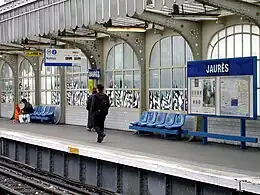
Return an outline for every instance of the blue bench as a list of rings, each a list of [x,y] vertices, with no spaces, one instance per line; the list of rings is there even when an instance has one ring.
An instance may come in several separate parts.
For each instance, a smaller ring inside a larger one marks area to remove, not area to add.
[[[33,122],[51,123],[55,123],[55,115],[56,107],[54,106],[37,106],[34,108],[34,112],[31,114],[30,115],[30,120]]]
[[[186,116],[187,115],[170,113],[169,114],[161,112],[162,113],[154,112],[150,112],[146,111],[144,112],[143,112],[138,121],[132,122],[130,123],[129,128],[129,129],[134,130],[136,130],[138,134],[141,134],[146,132],[153,133],[158,133],[166,137],[169,135],[176,135],[181,136],[179,135],[187,134],[187,130],[182,130],[182,126],[184,125]]]

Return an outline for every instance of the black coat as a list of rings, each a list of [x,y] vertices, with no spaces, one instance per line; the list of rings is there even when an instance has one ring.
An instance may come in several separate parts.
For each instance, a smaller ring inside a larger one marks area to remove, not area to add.
[[[94,127],[94,115],[92,111],[91,107],[93,96],[94,95],[90,95],[87,100],[87,105],[86,109],[88,110],[88,122],[87,127],[90,129]]]

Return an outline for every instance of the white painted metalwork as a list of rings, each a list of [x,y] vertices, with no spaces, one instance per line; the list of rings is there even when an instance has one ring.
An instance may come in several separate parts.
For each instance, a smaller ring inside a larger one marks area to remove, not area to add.
[[[0,42],[10,42],[19,39],[36,35],[57,32],[58,30],[71,29],[75,28],[77,26],[87,26],[91,24],[107,22],[110,19],[119,17],[132,16],[136,13],[141,14],[147,5],[145,0],[93,0],[17,0],[0,6]]]

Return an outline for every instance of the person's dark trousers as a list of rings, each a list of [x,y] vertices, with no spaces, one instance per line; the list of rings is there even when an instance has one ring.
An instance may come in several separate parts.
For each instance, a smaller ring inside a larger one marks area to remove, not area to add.
[[[90,131],[94,126],[93,115],[92,117],[93,113],[89,112],[88,113],[88,122],[87,127]]]
[[[98,141],[100,144],[103,140],[105,136],[104,131],[104,126],[105,118],[107,117],[100,115],[99,116],[95,116],[95,129],[98,135],[97,143]]]

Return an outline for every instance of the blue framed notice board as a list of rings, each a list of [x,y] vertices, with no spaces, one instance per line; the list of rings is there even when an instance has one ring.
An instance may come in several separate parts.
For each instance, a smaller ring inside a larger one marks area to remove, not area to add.
[[[246,145],[245,142],[257,143],[258,139],[256,138],[246,137],[246,119],[257,120],[257,57],[243,57],[239,58],[217,59],[212,60],[194,61],[187,62],[187,75],[188,81],[187,85],[188,97],[188,114],[201,116],[203,117],[202,124],[202,132],[189,132],[189,135],[194,136],[199,136],[203,138],[202,144],[207,144],[207,138],[211,138],[228,140],[241,141],[240,147],[244,149]],[[222,134],[208,133],[208,117],[215,117],[236,118],[240,119],[240,136]]]
[[[190,61],[187,63],[188,93],[188,114],[193,115],[239,118],[250,119],[257,119],[257,57],[242,57],[240,58],[216,59],[212,60],[194,61]]]

